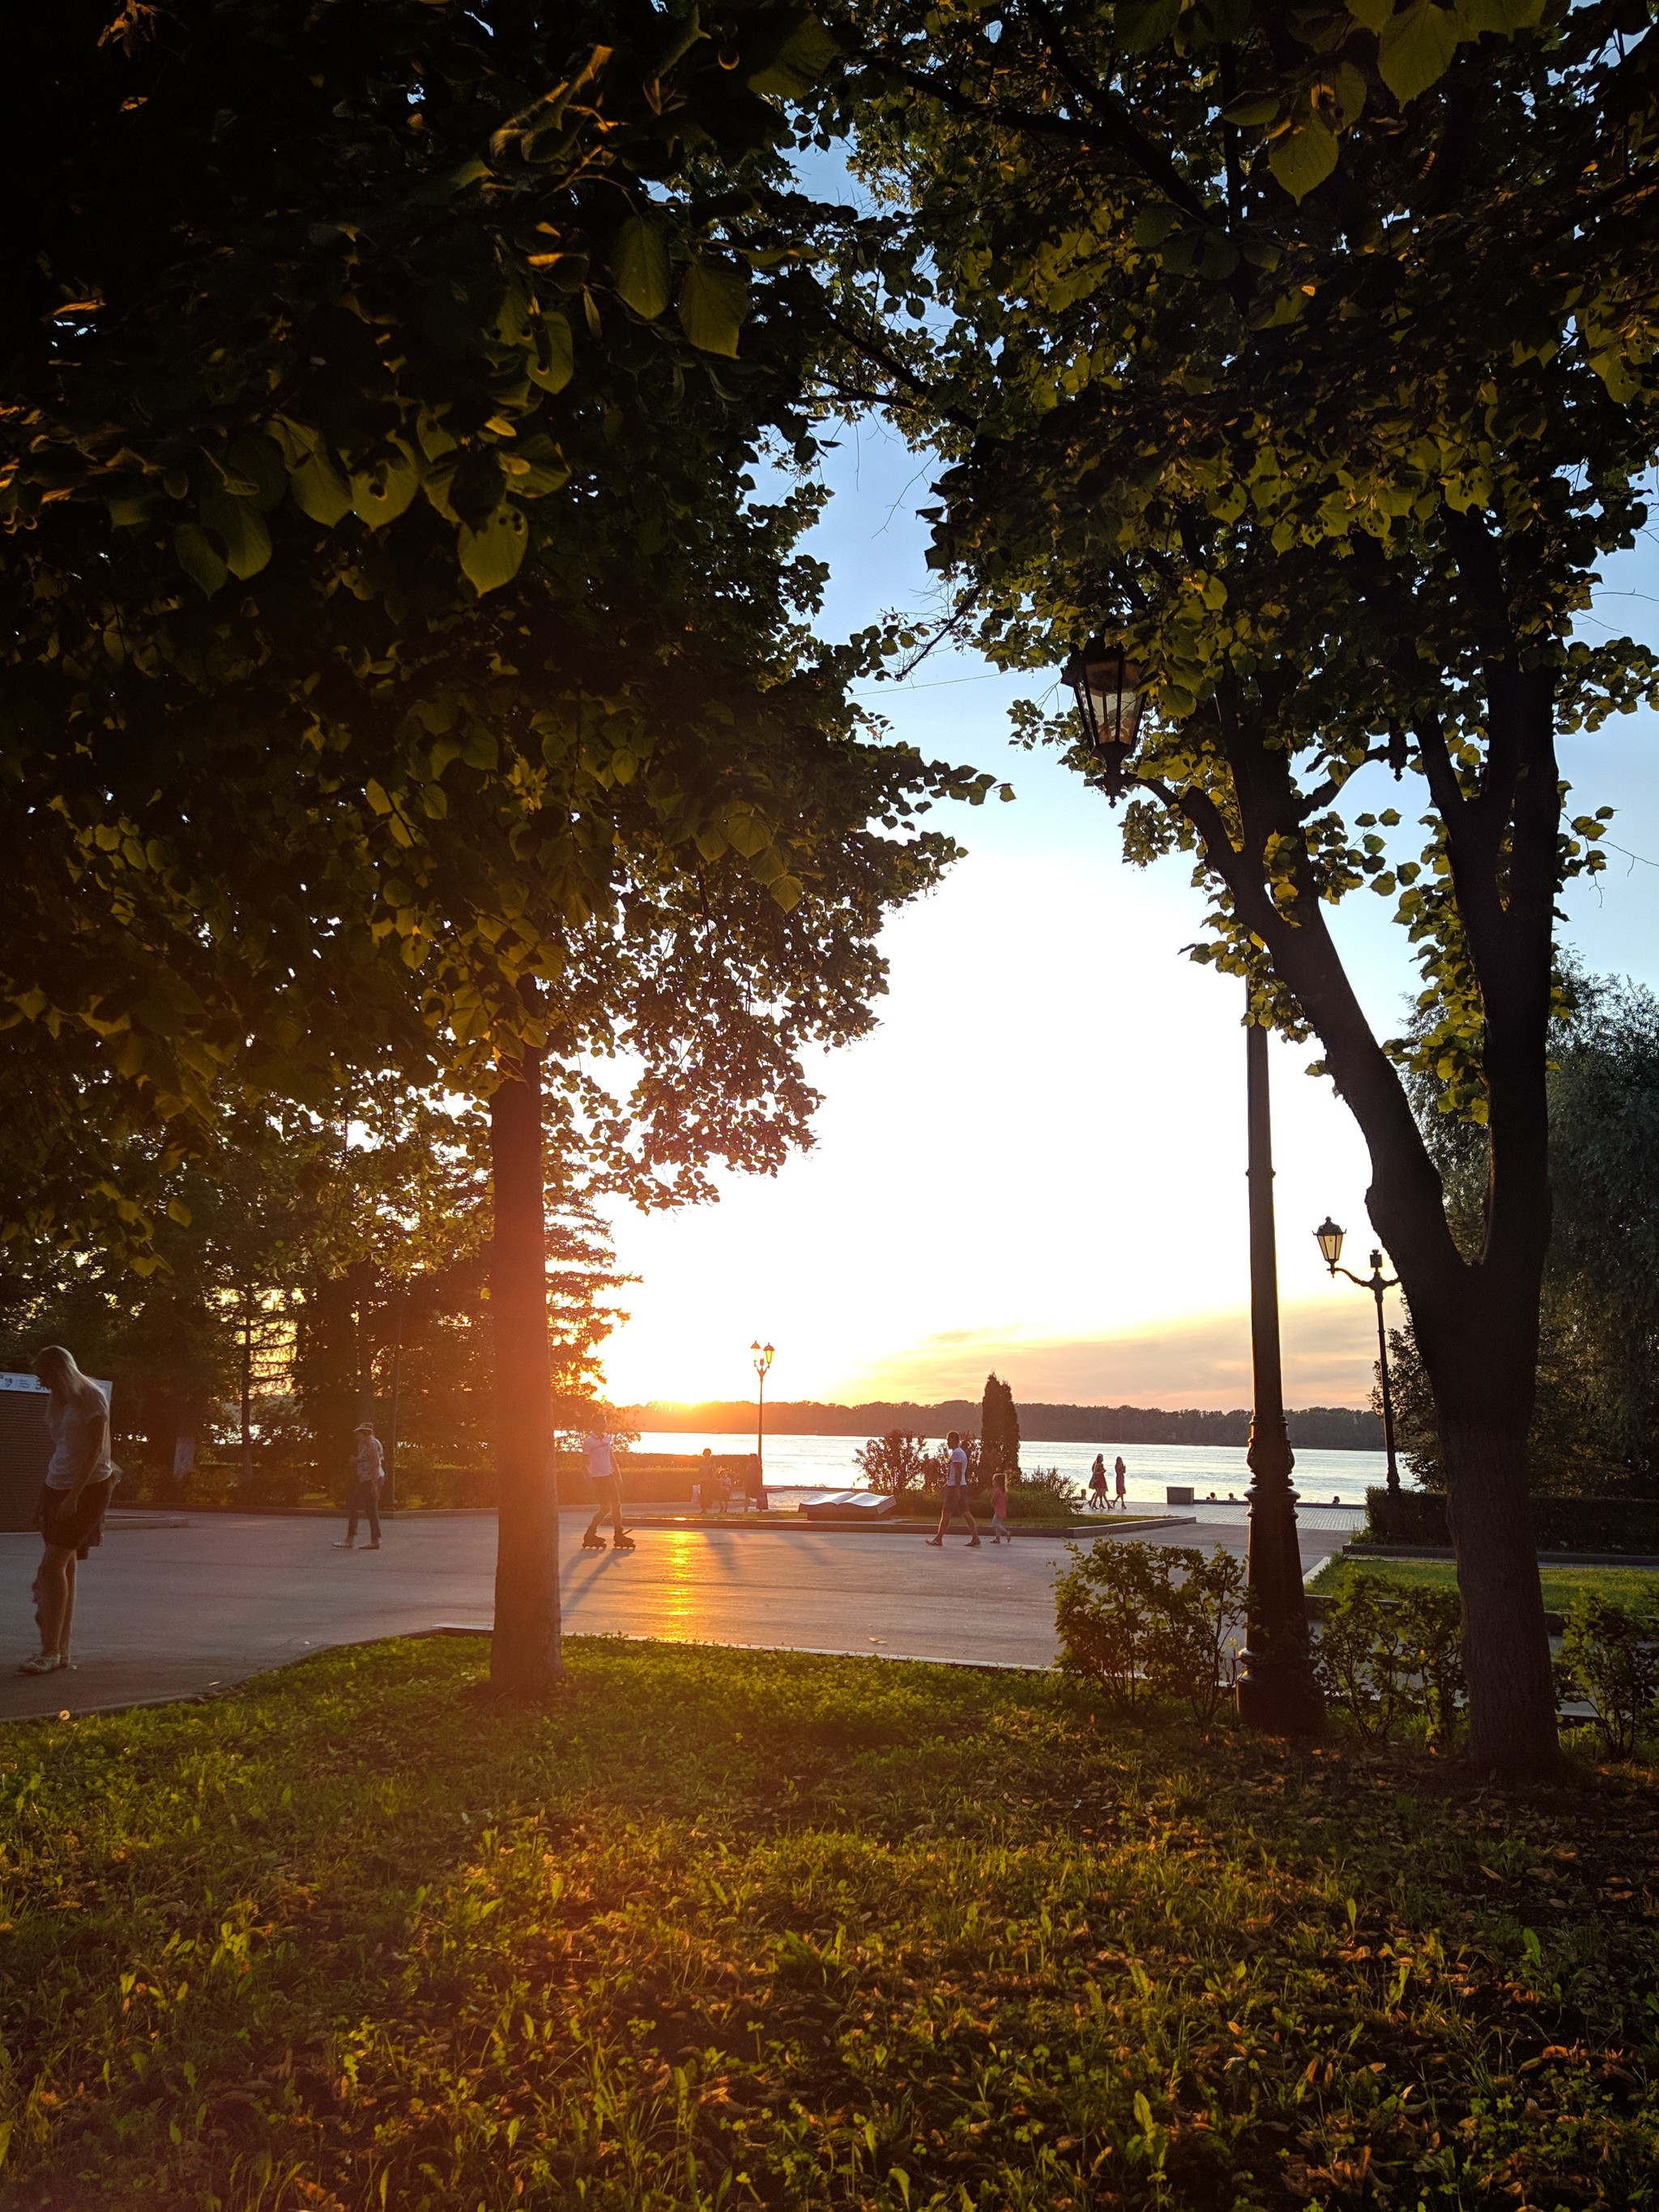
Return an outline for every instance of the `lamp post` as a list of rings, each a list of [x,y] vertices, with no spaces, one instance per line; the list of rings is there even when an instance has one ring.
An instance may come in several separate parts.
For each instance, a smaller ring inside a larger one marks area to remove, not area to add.
[[[1247,1458],[1251,1472],[1247,1573],[1248,1634],[1237,1692],[1238,1715],[1246,1724],[1269,1733],[1312,1735],[1323,1729],[1323,1702],[1313,1671],[1291,1475],[1293,1463],[1284,1415],[1277,1290],[1267,1031],[1253,1020],[1247,1024],[1247,1063],[1253,1413]],[[1123,647],[1097,637],[1067,661],[1061,676],[1074,694],[1083,739],[1103,770],[1103,789],[1113,802],[1126,791],[1144,703],[1142,672]]]
[[[1267,1030],[1254,1020],[1247,1023],[1247,1105],[1253,1410],[1247,1456],[1251,1473],[1247,1565],[1247,1636],[1236,1693],[1239,1717],[1246,1724],[1274,1735],[1317,1735],[1323,1728],[1323,1703],[1313,1670],[1291,1474],[1294,1465],[1284,1415],[1277,1278]]]
[[[393,1336],[390,1400],[389,1430],[386,1450],[386,1508],[388,1518],[396,1516],[396,1469],[399,1424],[402,1348],[408,1287],[400,1284],[391,1294],[393,1323]]]
[[[769,1342],[763,1346],[759,1341],[751,1343],[751,1355],[758,1382],[757,1445],[757,1457],[761,1462],[763,1479],[763,1418],[765,1380],[775,1357],[775,1348]]]
[[[1384,1292],[1398,1286],[1398,1279],[1386,1279],[1382,1273],[1382,1252],[1374,1249],[1370,1255],[1371,1276],[1363,1279],[1339,1264],[1346,1231],[1328,1215],[1314,1233],[1332,1277],[1339,1273],[1373,1295],[1376,1305],[1379,1356],[1379,1370],[1386,1460],[1386,1487],[1389,1528],[1391,1537],[1399,1524],[1396,1509],[1401,1497],[1389,1356],[1383,1304]]]

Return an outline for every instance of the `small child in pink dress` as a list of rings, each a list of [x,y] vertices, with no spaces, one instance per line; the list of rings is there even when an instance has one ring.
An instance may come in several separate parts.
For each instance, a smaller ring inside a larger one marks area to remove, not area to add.
[[[994,1543],[1012,1540],[1007,1527],[1007,1498],[1006,1476],[1000,1472],[994,1477],[992,1498],[992,1539]]]

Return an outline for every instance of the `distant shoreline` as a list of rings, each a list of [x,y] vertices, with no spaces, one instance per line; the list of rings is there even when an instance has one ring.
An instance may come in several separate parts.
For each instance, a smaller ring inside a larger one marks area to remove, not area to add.
[[[1171,1410],[1121,1406],[1033,1403],[1016,1405],[1023,1443],[1144,1443],[1241,1447],[1249,1441],[1249,1411]],[[964,1399],[927,1406],[906,1401],[872,1401],[853,1407],[806,1401],[768,1403],[765,1425],[771,1435],[872,1436],[896,1429],[927,1438],[941,1437],[951,1428],[978,1433],[980,1405]],[[686,1405],[654,1402],[617,1409],[627,1426],[656,1433],[748,1434],[754,1429],[755,1408],[752,1400]],[[1368,1409],[1313,1407],[1286,1412],[1290,1444],[1300,1449],[1380,1449],[1383,1443],[1380,1419]]]

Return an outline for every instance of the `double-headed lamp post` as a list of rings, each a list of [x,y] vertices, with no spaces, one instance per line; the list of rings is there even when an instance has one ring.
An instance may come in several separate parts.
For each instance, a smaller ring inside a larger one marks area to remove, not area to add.
[[[1323,1703],[1313,1670],[1291,1477],[1293,1463],[1283,1410],[1266,1028],[1252,1021],[1246,1023],[1253,1409],[1248,1456],[1251,1474],[1247,1576],[1248,1633],[1237,1691],[1238,1713],[1246,1724],[1273,1734],[1313,1735],[1323,1729]],[[1082,737],[1103,770],[1103,787],[1113,802],[1126,791],[1144,702],[1141,671],[1121,646],[1097,637],[1071,658],[1061,674],[1075,696]]]
[[[1386,1486],[1391,1531],[1396,1524],[1394,1510],[1401,1494],[1397,1466],[1395,1423],[1383,1300],[1386,1291],[1398,1286],[1398,1279],[1386,1279],[1382,1273],[1383,1254],[1376,1249],[1370,1255],[1371,1274],[1365,1279],[1339,1265],[1346,1231],[1328,1215],[1314,1233],[1332,1277],[1339,1273],[1374,1296],[1376,1314],[1380,1384],[1386,1457]]]
[[[761,1462],[763,1476],[763,1417],[765,1379],[775,1358],[775,1347],[769,1342],[763,1346],[758,1340],[751,1344],[751,1356],[758,1382],[757,1445],[757,1456]]]

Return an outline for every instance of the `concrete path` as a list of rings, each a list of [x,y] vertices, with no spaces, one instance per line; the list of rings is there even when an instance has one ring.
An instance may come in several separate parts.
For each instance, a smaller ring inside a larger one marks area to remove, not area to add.
[[[74,1672],[31,1679],[9,1670],[34,1647],[30,1583],[40,1547],[33,1534],[0,1534],[0,1719],[198,1694],[329,1646],[450,1624],[487,1626],[491,1617],[495,1525],[493,1511],[412,1516],[390,1523],[380,1553],[333,1550],[343,1523],[313,1516],[204,1515],[117,1516],[79,1574]],[[1051,1585],[1064,1546],[1036,1539],[972,1551],[959,1535],[935,1552],[922,1540],[859,1532],[725,1528],[641,1529],[634,1553],[582,1553],[580,1512],[562,1515],[564,1622],[570,1632],[1042,1667],[1055,1657]],[[1243,1528],[1200,1524],[1146,1531],[1146,1540],[1244,1547]],[[1341,1540],[1322,1531],[1303,1536],[1305,1570]]]

